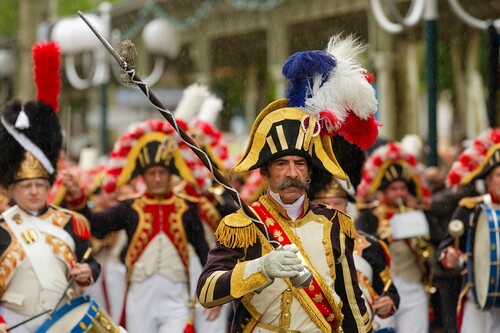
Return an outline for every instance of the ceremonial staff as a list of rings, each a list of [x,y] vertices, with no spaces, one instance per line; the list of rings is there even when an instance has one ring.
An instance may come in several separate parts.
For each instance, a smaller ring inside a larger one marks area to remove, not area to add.
[[[136,84],[154,106],[170,124],[183,140],[210,171],[213,175],[216,182],[223,186],[242,209],[246,215],[250,218],[265,235],[268,240],[273,246],[278,247],[280,244],[271,238],[264,224],[260,221],[249,207],[241,198],[240,194],[231,186],[226,178],[222,175],[218,169],[214,167],[208,156],[178,124],[173,115],[159,100],[155,95],[136,73],[134,68],[130,65],[134,63],[134,58],[124,59],[97,30],[89,21],[81,11],[78,11],[78,14],[119,64],[121,68],[131,81]],[[135,50],[133,51],[129,50],[128,56],[135,54]],[[129,42],[127,47],[133,47],[133,43]]]

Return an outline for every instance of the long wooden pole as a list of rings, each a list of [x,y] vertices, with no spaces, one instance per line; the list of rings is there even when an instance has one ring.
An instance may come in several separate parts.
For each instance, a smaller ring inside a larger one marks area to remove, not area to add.
[[[144,82],[122,57],[97,30],[89,21],[81,11],[78,11],[78,14],[89,27],[104,46],[110,53],[133,83],[135,83],[138,87],[155,107],[170,124],[179,135],[184,142],[189,146],[196,155],[212,173],[216,182],[223,186],[244,212],[266,236],[269,241],[275,246],[279,246],[279,243],[272,239],[269,235],[265,226],[256,216],[246,203],[242,199],[238,191],[231,186],[228,181],[213,164],[210,160],[208,156],[193,140],[178,124],[172,113],[164,106]]]

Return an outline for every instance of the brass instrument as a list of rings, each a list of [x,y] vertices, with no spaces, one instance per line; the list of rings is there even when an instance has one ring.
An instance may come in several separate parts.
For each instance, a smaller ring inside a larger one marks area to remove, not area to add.
[[[414,255],[420,271],[422,275],[422,281],[425,290],[427,294],[434,294],[437,290],[433,283],[435,272],[435,266],[433,261],[434,257],[435,249],[431,243],[428,236],[419,236],[410,238],[408,243],[410,248]],[[398,198],[397,202],[398,202],[400,212],[407,212],[413,209],[405,206],[401,198]]]

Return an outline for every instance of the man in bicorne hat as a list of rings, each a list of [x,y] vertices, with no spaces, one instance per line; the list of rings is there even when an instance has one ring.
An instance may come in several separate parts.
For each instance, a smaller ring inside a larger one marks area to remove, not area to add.
[[[36,44],[33,49],[33,55],[35,66],[35,80],[37,84],[37,99],[24,104],[16,101],[10,102],[3,108],[0,118],[0,148],[2,155],[0,162],[0,185],[7,190],[15,205],[2,213],[0,221],[0,314],[11,327],[48,310],[54,310],[59,301],[65,298],[65,290],[72,275],[79,286],[88,286],[99,276],[100,265],[90,256],[82,262],[85,253],[90,247],[90,232],[87,220],[82,216],[67,210],[46,203],[48,192],[55,179],[57,163],[62,145],[61,127],[57,114],[57,98],[60,88],[60,83],[58,74],[60,54],[59,47],[54,43]],[[34,332],[48,316],[44,315],[16,328],[16,332]]]
[[[384,241],[389,248],[391,260],[390,273],[400,297],[400,304],[395,316],[387,320],[395,320],[395,325],[398,332],[414,332],[427,333],[429,329],[428,292],[431,288],[432,278],[430,262],[434,247],[429,238],[432,234],[428,220],[422,209],[427,206],[430,196],[430,192],[426,185],[423,175],[418,172],[416,157],[404,150],[399,143],[393,142],[382,146],[373,151],[364,164],[362,172],[362,179],[357,189],[358,200],[363,200],[365,205],[360,211],[356,224],[357,229],[363,231]]]
[[[217,244],[211,250],[198,284],[197,292],[200,303],[207,308],[233,301],[235,312],[231,332],[341,332],[371,332],[370,320],[359,288],[352,254],[355,232],[352,220],[340,211],[311,203],[305,193],[311,182],[319,182],[327,175],[333,175],[347,182],[347,176],[338,164],[332,149],[329,133],[351,133],[347,119],[365,125],[366,133],[375,133],[365,144],[372,144],[376,136],[376,125],[371,116],[377,107],[373,89],[364,76],[364,70],[355,64],[354,58],[363,48],[352,38],[333,37],[326,51],[297,52],[286,61],[283,72],[292,85],[287,92],[288,99],[278,100],[267,106],[255,120],[246,151],[233,171],[240,172],[258,169],[269,187],[267,193],[250,206],[258,220],[249,217],[241,210],[224,218],[216,231]],[[354,95],[358,95],[359,104],[355,105]],[[361,108],[369,113],[361,116]],[[360,138],[355,136],[350,138],[357,142]]]
[[[91,222],[93,237],[102,238],[111,232],[123,229],[127,232],[128,240],[123,260],[127,268],[127,293],[125,303],[125,322],[128,333],[159,332],[181,333],[193,324],[192,307],[189,297],[189,257],[188,244],[192,245],[202,265],[206,262],[208,247],[196,205],[172,193],[172,178],[175,174],[188,182],[194,183],[195,181],[181,154],[174,131],[167,121],[152,119],[135,125],[117,141],[111,154],[103,187],[106,192],[112,192],[126,184],[132,179],[141,176],[146,186],[145,193],[123,200],[113,207],[107,208],[99,212],[91,212],[76,179],[69,174],[66,175],[65,184],[69,194],[69,204],[88,217]]]
[[[447,270],[462,271],[465,267],[467,274],[462,274],[464,278],[464,287],[461,293],[457,311],[457,320],[459,332],[465,333],[472,332],[500,332],[500,308],[498,280],[498,245],[499,234],[498,219],[500,208],[500,128],[494,128],[481,133],[474,141],[470,147],[465,150],[453,164],[447,176],[447,186],[451,188],[458,186],[465,186],[481,180],[485,182],[487,192],[483,195],[461,199],[457,208],[453,214],[451,221],[463,228],[461,235],[457,233],[454,237],[451,233],[440,243],[437,253],[441,265]]]

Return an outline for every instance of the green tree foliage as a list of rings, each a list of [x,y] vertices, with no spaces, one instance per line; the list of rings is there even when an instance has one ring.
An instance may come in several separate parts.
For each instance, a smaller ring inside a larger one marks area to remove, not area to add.
[[[0,0],[0,39],[10,37],[16,34],[19,28],[19,5],[18,0]],[[77,11],[87,11],[97,9],[98,5],[104,1],[100,0],[58,0],[58,15],[62,17],[76,15]],[[111,3],[117,3],[124,0],[107,0]],[[37,2],[33,0],[33,5],[37,5]]]
[[[71,16],[75,15],[79,11],[85,12],[91,10],[96,9],[103,0],[59,0],[58,8],[58,12],[60,16]],[[106,0],[110,3],[116,3],[121,2],[124,0]]]
[[[15,34],[18,29],[18,0],[0,0],[0,38],[4,38]]]

